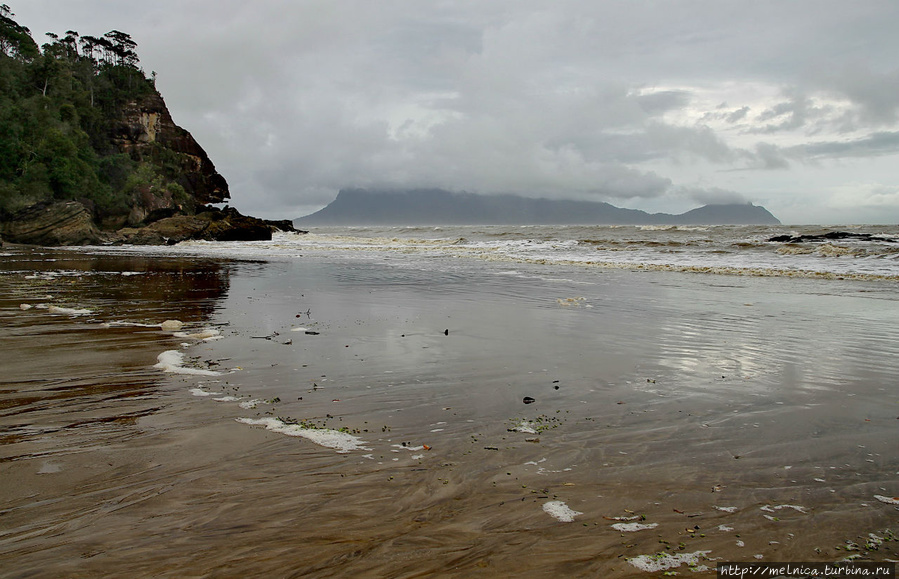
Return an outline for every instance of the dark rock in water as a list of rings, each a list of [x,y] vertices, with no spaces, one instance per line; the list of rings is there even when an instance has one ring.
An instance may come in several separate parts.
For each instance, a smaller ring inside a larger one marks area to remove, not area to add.
[[[242,215],[234,208],[228,208],[222,211],[216,210],[206,211],[197,215],[201,218],[209,218],[209,223],[203,233],[202,239],[213,241],[246,241],[271,240],[273,229],[264,221],[260,219]]]
[[[523,398],[523,403],[526,404],[531,404],[537,401],[532,397],[528,396],[527,396]]]
[[[102,235],[95,225],[91,213],[84,204],[76,201],[53,203],[43,203],[31,206],[12,215],[10,219],[0,224],[0,234],[8,242],[33,245],[56,246],[65,246],[95,244],[102,241]]]
[[[278,230],[287,232],[308,233],[308,231],[304,231],[298,230],[294,228],[293,221],[289,219],[282,220],[266,220],[266,223],[270,226],[275,228]]]
[[[876,236],[868,233],[857,233],[838,231],[834,231],[822,234],[812,234],[795,236],[783,235],[771,237],[767,241],[772,242],[793,243],[816,242],[821,242],[839,240],[849,240],[879,242],[896,243],[895,239]]]

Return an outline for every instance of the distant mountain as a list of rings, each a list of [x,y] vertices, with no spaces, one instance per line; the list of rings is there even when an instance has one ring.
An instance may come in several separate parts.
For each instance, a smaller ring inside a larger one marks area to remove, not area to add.
[[[294,220],[296,226],[357,225],[440,225],[463,224],[467,225],[590,224],[667,225],[690,224],[702,225],[717,224],[780,224],[779,220],[763,207],[750,204],[707,205],[679,215],[660,213],[651,214],[643,211],[619,208],[604,202],[534,199],[511,195],[479,195],[468,193],[455,193],[437,189],[388,190],[343,189],[339,192],[335,200],[320,211]]]

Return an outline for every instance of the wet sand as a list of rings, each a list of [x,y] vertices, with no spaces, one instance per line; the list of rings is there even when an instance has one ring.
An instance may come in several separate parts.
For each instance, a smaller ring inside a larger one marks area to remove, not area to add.
[[[488,267],[475,276],[461,268],[386,268],[378,263],[313,259],[267,263],[62,254],[4,257],[1,280],[4,368],[0,391],[0,574],[4,577],[221,577],[272,574],[286,577],[659,576],[665,563],[685,575],[692,560],[713,570],[717,561],[836,561],[855,554],[874,561],[897,559],[897,507],[881,500],[899,496],[899,393],[895,388],[898,310],[896,289],[878,283],[721,277],[672,273]],[[345,431],[363,448],[344,452],[264,428],[263,419]],[[185,353],[185,366],[219,375],[172,374],[152,367],[167,349]],[[203,342],[152,326],[168,319],[183,320],[186,332],[216,329],[224,338]],[[91,309],[91,314],[62,315],[22,304]],[[570,522],[559,521],[560,502],[577,513]],[[34,269],[71,273],[34,277]]]

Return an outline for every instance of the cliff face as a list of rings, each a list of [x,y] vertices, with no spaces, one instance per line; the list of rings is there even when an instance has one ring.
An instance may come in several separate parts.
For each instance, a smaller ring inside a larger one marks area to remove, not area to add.
[[[175,124],[160,94],[156,93],[125,104],[121,112],[121,120],[112,126],[110,141],[121,150],[137,160],[159,163],[161,161],[174,161],[177,166],[177,181],[198,204],[220,203],[230,198],[227,181],[218,172],[205,151],[189,132]]]
[[[109,147],[118,152],[127,154],[133,162],[153,167],[157,180],[135,185],[130,195],[128,216],[106,217],[103,228],[99,227],[89,204],[76,200],[57,202],[43,202],[18,211],[0,224],[0,234],[4,240],[16,243],[51,246],[109,243],[163,244],[192,239],[222,240],[243,239],[271,239],[271,231],[290,227],[240,215],[233,209],[222,211],[203,208],[207,203],[220,203],[230,198],[227,181],[218,172],[205,151],[188,131],[175,124],[161,96],[155,92],[125,104],[109,129]],[[165,186],[159,175],[178,185],[181,189]]]

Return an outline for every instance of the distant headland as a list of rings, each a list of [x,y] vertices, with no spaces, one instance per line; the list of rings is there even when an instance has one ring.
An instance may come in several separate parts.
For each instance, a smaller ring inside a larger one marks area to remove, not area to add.
[[[777,225],[781,222],[763,207],[750,204],[706,205],[678,215],[619,208],[605,202],[535,199],[512,195],[484,195],[451,192],[439,189],[387,190],[342,189],[332,203],[315,213],[294,220],[295,226],[360,225],[522,225],[540,224],[655,225],[712,225],[716,224],[757,225]]]

